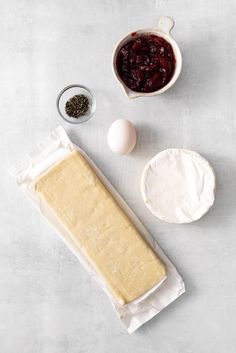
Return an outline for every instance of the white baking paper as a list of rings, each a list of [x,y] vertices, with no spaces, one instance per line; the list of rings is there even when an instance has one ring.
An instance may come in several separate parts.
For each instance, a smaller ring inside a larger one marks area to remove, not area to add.
[[[64,129],[59,126],[43,141],[37,145],[33,151],[17,161],[11,169],[10,174],[15,177],[17,183],[42,214],[47,218],[62,239],[76,256],[91,275],[100,285],[107,294],[116,311],[129,333],[133,332],[146,322],[152,318],[186,291],[183,280],[177,271],[175,267],[170,261],[159,246],[118,193],[94,163],[85,152],[71,142]],[[167,276],[163,282],[146,293],[141,297],[132,302],[125,305],[121,305],[117,303],[107,289],[105,284],[75,243],[47,206],[41,202],[37,194],[34,190],[33,186],[38,177],[56,163],[63,159],[65,156],[75,149],[80,151],[88,161],[106,186],[123,209],[128,215],[139,231],[147,240],[167,267]]]

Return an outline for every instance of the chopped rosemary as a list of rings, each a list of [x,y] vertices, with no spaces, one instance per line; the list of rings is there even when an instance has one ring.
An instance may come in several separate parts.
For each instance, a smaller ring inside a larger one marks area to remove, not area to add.
[[[80,95],[76,95],[71,98],[66,102],[65,109],[66,113],[69,117],[78,118],[84,115],[88,112],[89,106],[89,102],[88,98],[84,95],[82,94],[78,94]]]

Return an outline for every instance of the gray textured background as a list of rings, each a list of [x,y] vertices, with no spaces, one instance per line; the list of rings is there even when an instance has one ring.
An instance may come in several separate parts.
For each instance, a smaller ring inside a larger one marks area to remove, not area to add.
[[[191,0],[151,0],[145,1],[39,0],[0,0],[0,107],[1,127],[0,150],[1,157],[0,212],[1,221],[0,248],[0,353],[22,352],[27,353],[157,353],[236,353],[235,327],[236,323],[236,191],[235,106],[236,0]],[[130,337],[118,320],[106,296],[91,279],[79,263],[15,185],[7,171],[13,161],[59,124],[63,125],[73,139],[85,149],[124,197],[176,265],[186,281],[187,293]],[[195,150],[207,157],[217,173],[217,198],[214,206],[206,216],[196,223],[185,225],[170,225],[155,219],[144,206],[139,189],[140,175],[145,164],[156,153],[168,147],[183,147]],[[174,88],[160,96],[129,101],[114,78],[110,66],[112,51],[117,41],[128,31],[156,25],[160,15],[170,15],[177,21],[173,33],[183,52],[183,71]],[[59,119],[55,107],[56,96],[63,87],[72,83],[84,83],[93,90],[97,99],[97,110],[95,116],[83,126],[71,126]],[[116,119],[127,116],[138,128],[138,144],[134,152],[128,157],[114,156],[107,147],[106,136],[109,125]]]

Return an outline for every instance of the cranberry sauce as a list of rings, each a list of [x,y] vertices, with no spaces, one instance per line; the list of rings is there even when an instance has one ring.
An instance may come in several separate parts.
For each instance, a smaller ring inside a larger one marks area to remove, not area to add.
[[[144,92],[144,93],[157,91],[166,85],[172,78],[175,68],[175,59],[172,47],[167,41],[162,38],[152,34],[146,34],[136,39],[132,39],[123,46],[119,51],[117,55],[116,66],[117,64],[117,70],[120,77],[127,86],[134,91],[139,92]]]

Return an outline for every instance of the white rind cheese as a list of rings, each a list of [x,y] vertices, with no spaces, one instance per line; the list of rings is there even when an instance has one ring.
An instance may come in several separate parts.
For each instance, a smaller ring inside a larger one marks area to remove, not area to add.
[[[154,215],[160,219],[170,223],[189,223],[202,217],[214,203],[215,181],[215,176],[213,170],[206,159],[205,159],[196,152],[184,149],[173,149],[165,150],[159,153],[153,158],[149,162],[144,169],[141,180],[141,190],[142,196],[147,207]]]

